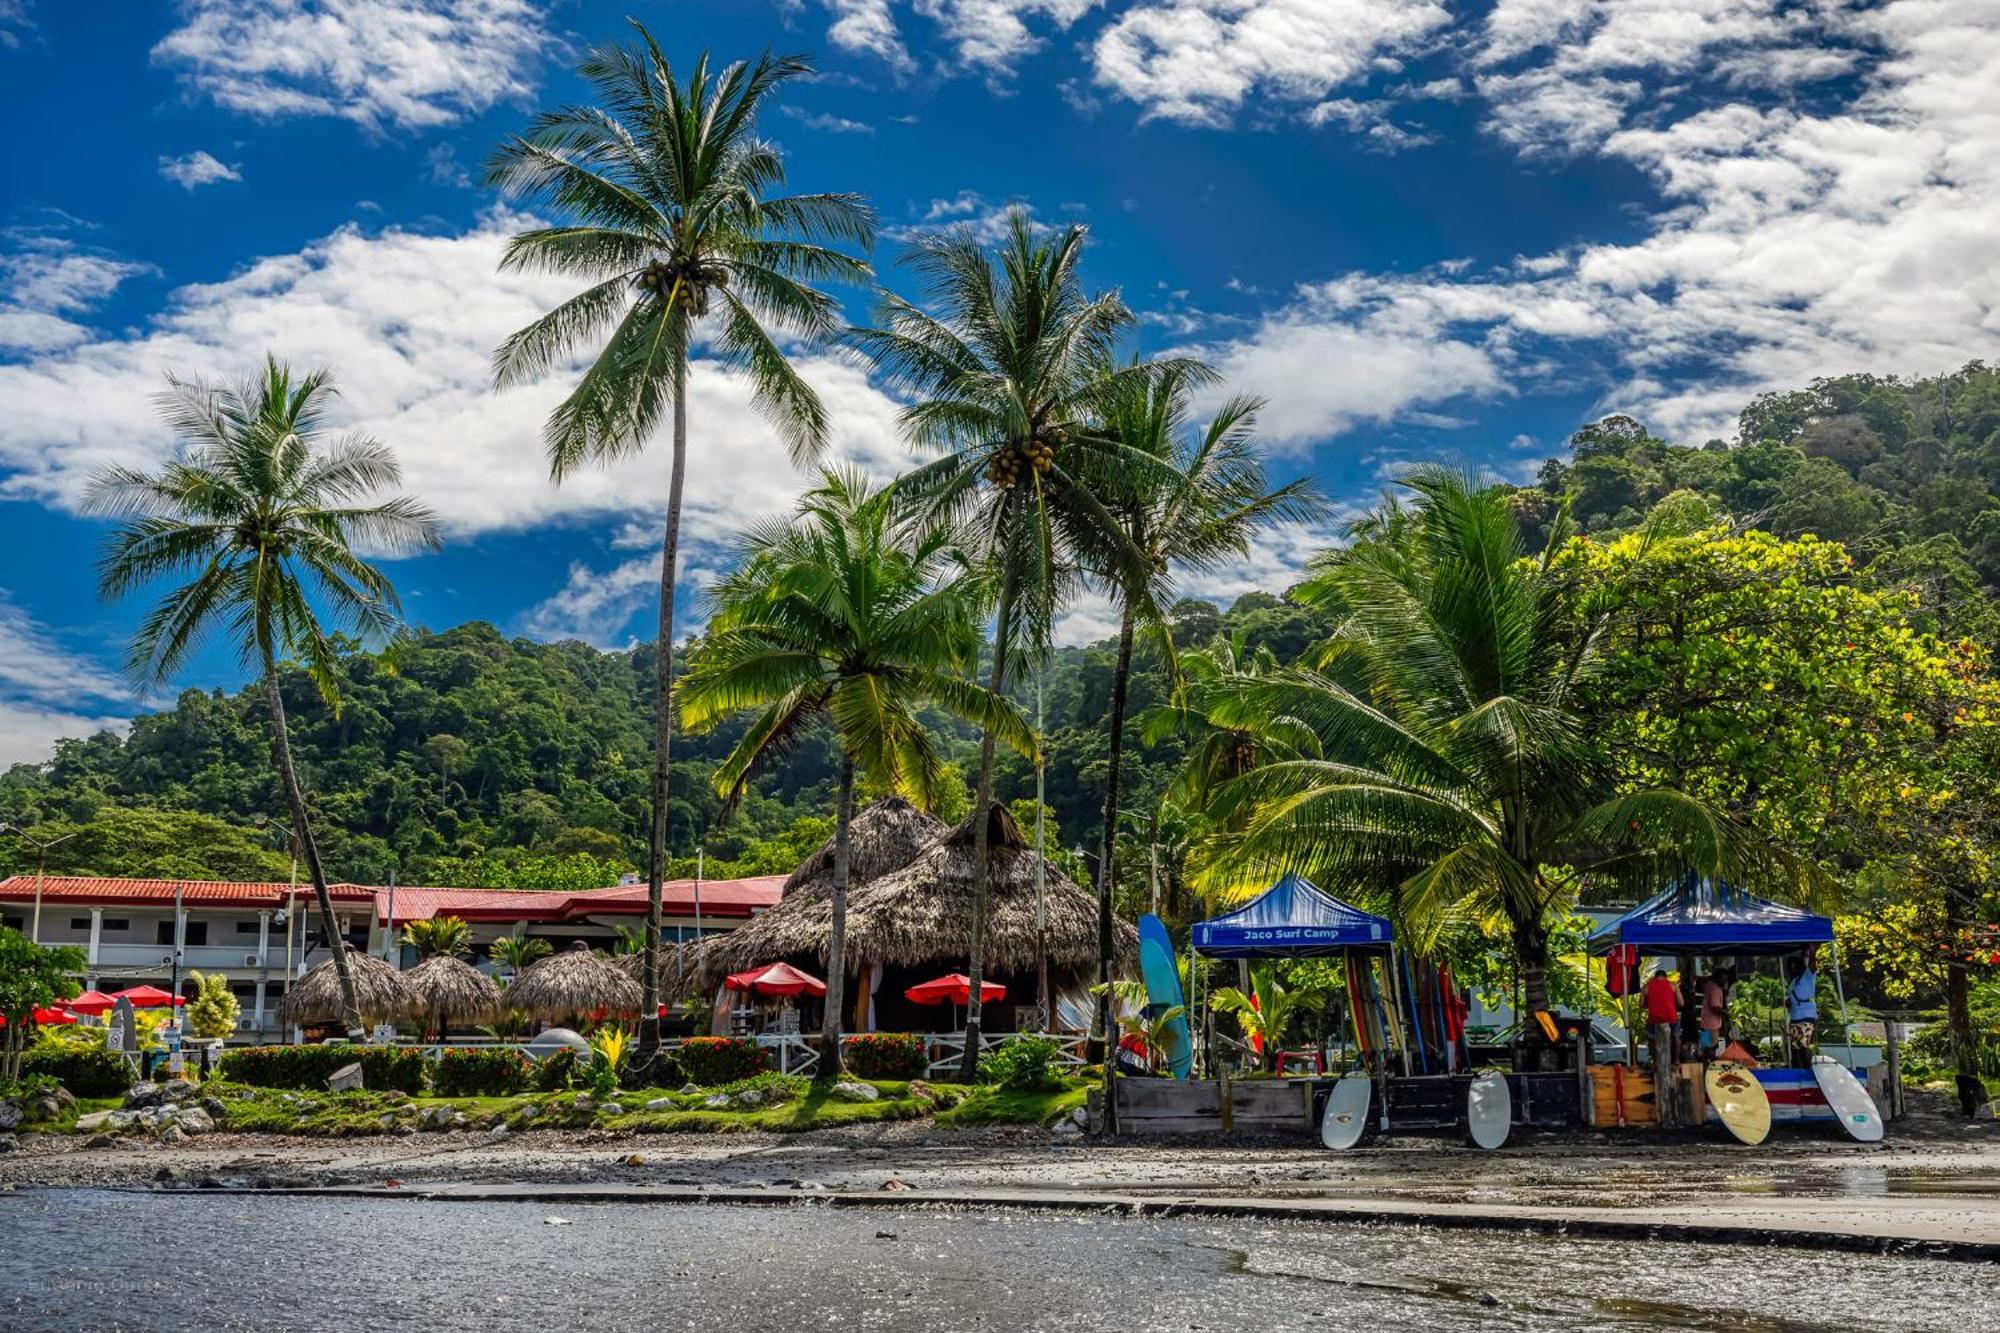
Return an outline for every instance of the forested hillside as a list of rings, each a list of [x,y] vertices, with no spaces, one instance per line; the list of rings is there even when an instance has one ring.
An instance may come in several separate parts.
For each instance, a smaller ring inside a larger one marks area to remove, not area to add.
[[[389,654],[345,653],[337,719],[298,673],[288,679],[287,700],[331,875],[350,880],[518,884],[607,882],[642,859],[649,749],[651,648],[609,653],[581,644],[508,639],[487,623],[416,634]],[[1741,413],[1740,442],[1668,443],[1628,416],[1612,416],[1576,432],[1570,458],[1548,460],[1535,484],[1510,496],[1534,539],[1546,536],[1565,499],[1585,532],[1614,533],[1663,514],[1683,529],[1719,520],[1789,535],[1811,532],[1844,543],[1871,575],[1924,576],[1961,594],[1940,600],[1986,635],[1990,589],[2000,584],[2000,373],[1977,363],[1934,380],[1848,376],[1753,400]],[[63,742],[51,764],[17,767],[0,779],[0,820],[80,835],[52,850],[50,870],[229,876],[288,873],[287,820],[271,767],[268,718],[260,694],[186,691],[173,706],[136,720],[126,738],[108,734]],[[807,734],[727,818],[708,784],[714,763],[739,737],[742,722],[675,742],[671,842],[682,874],[701,845],[714,875],[787,869],[826,832],[835,772],[831,748],[820,734]],[[1047,799],[1062,846],[1096,850],[1113,660],[1109,643],[1058,652],[1045,678]],[[1253,593],[1225,611],[1195,600],[1174,607],[1174,640],[1185,647],[1232,635],[1287,662],[1330,628],[1317,614],[1274,596]],[[1178,740],[1147,747],[1128,731],[1127,811],[1155,812],[1182,758]],[[1156,654],[1142,649],[1131,689],[1134,716],[1165,699],[1168,682]],[[1033,796],[1032,767],[1010,755],[999,765],[996,792],[1009,801]],[[976,738],[950,732],[952,755],[968,768]],[[19,843],[0,845],[0,871],[24,868]],[[1014,691],[1033,710],[1032,676]]]

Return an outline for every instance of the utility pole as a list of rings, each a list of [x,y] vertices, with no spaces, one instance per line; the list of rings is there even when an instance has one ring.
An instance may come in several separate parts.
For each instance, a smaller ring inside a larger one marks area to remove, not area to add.
[[[39,930],[45,876],[44,872],[47,849],[77,835],[76,830],[58,837],[44,841],[9,823],[0,825],[0,831],[10,832],[37,850],[36,880],[30,934],[31,942],[40,945]]]

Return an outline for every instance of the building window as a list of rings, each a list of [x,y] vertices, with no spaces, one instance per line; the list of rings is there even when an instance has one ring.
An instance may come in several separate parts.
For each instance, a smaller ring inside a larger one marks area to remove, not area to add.
[[[204,946],[207,942],[207,922],[189,921],[185,923],[185,945],[192,947]],[[170,918],[157,923],[156,942],[163,945],[172,946],[175,940],[174,921]]]
[[[90,929],[91,921],[90,917],[74,917],[69,919],[69,928],[74,931],[86,931]]]
[[[103,919],[102,928],[106,932],[127,932],[130,928],[130,920],[125,918],[107,918]]]
[[[174,921],[171,918],[157,922],[156,927],[156,943],[171,946],[175,940],[175,934]]]
[[[24,929],[24,917],[9,914],[0,917],[0,924],[9,929],[20,931]]]
[[[247,921],[238,920],[235,925],[235,933],[240,936],[258,934],[260,927],[260,922],[255,920]]]

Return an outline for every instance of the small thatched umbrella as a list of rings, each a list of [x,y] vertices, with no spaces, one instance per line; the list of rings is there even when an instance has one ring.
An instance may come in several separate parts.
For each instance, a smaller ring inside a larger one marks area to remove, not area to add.
[[[402,975],[405,982],[420,998],[425,1012],[434,1021],[438,1040],[443,1042],[450,1021],[475,1022],[490,1016],[499,1008],[501,992],[490,977],[456,957],[441,953],[427,958]]]
[[[925,848],[949,831],[949,825],[900,797],[890,796],[875,801],[855,816],[850,826],[850,889],[909,866]],[[800,891],[826,896],[831,894],[835,850],[834,839],[829,839],[802,861],[783,886],[782,895],[787,898]]]
[[[419,1011],[423,1003],[392,964],[348,945],[347,966],[353,979],[357,1002],[364,1020],[393,1020]],[[289,1022],[301,1024],[342,1018],[342,1001],[337,973],[331,957],[308,970],[296,983],[289,987],[281,1005],[281,1012]]]
[[[502,992],[502,1004],[523,1013],[552,1019],[601,1012],[635,1013],[643,999],[638,981],[616,962],[589,949],[579,940],[572,949],[558,952],[529,966]]]

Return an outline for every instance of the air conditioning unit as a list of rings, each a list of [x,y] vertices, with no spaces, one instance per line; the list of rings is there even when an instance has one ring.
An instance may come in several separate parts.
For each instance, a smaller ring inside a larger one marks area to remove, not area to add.
[[[258,966],[260,962],[259,954],[251,953],[243,956],[243,966],[250,967]]]

